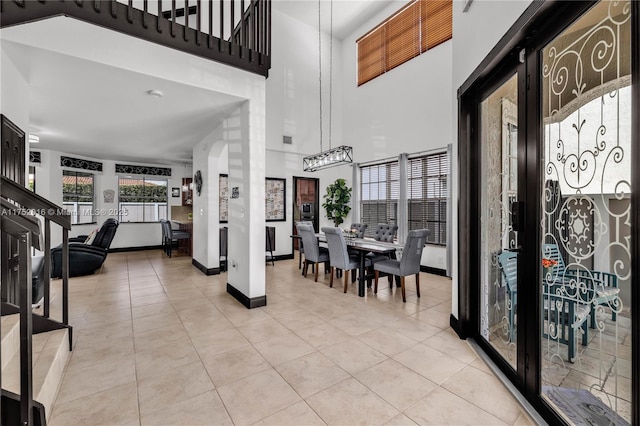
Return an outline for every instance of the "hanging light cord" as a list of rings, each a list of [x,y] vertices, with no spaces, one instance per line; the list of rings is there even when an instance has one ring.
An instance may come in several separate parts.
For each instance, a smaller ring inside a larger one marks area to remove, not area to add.
[[[323,123],[322,116],[323,118],[322,92],[322,54],[321,31],[321,0],[318,0],[318,28],[319,60],[319,104],[320,112],[319,116],[320,126],[320,152],[323,152],[322,146],[323,138]]]
[[[330,68],[329,73],[330,71],[329,79],[330,77],[329,85],[330,83],[329,90],[329,109],[330,107],[329,114],[329,150],[331,150],[332,130],[332,68],[333,58],[332,54],[333,36],[332,37],[333,29],[333,0],[330,0],[330,55],[329,62]]]

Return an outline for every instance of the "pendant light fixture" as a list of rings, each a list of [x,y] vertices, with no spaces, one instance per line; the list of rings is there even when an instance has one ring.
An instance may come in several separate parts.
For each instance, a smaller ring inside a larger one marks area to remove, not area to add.
[[[343,145],[335,148],[331,148],[332,126],[331,118],[332,110],[332,70],[333,56],[332,52],[333,40],[333,0],[330,0],[330,40],[329,85],[329,149],[323,152],[323,125],[322,64],[322,45],[321,40],[322,36],[321,27],[321,0],[318,0],[318,22],[319,68],[319,83],[320,91],[319,95],[320,147],[320,153],[303,157],[303,170],[311,172],[321,169],[351,163],[353,162],[352,147]]]

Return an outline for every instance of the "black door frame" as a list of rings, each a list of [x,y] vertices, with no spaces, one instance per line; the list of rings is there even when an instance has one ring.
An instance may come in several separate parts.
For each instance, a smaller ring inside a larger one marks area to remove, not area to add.
[[[479,225],[477,221],[479,161],[479,121],[478,106],[482,95],[519,67],[520,53],[524,48],[524,70],[519,74],[518,99],[518,165],[536,171],[525,180],[519,179],[519,198],[525,202],[525,229],[521,231],[522,241],[535,241],[536,244],[523,244],[522,257],[538,259],[537,263],[528,261],[519,270],[519,299],[530,302],[518,304],[518,318],[532,318],[527,327],[522,320],[518,326],[518,351],[521,355],[516,372],[488,345],[477,339],[483,349],[540,414],[550,423],[561,424],[565,423],[542,398],[540,377],[541,353],[539,310],[540,296],[537,285],[527,285],[527,282],[538,282],[540,254],[536,248],[540,233],[539,224],[540,162],[541,110],[538,106],[540,87],[540,75],[539,50],[593,5],[596,1],[534,1],[458,90],[459,189],[458,212],[459,236],[458,319],[452,318],[452,324],[461,338],[478,338],[480,331],[478,269],[480,263],[479,248]],[[631,184],[632,188],[631,217],[632,221],[631,252],[632,348],[632,423],[640,426],[640,169],[632,166]],[[632,118],[631,164],[640,164],[640,2],[631,0],[632,54]],[[537,143],[520,143],[520,137]]]
[[[301,176],[293,176],[293,183],[292,218],[294,217],[297,206],[296,203],[298,193],[297,184],[298,180],[309,180],[315,182],[315,190],[314,213],[314,218],[313,222],[315,231],[319,233],[319,202],[320,198],[319,192],[320,186],[320,180],[316,178]],[[295,228],[295,219],[292,222],[292,235],[298,234]],[[294,241],[292,238],[292,253],[296,254],[295,253]]]

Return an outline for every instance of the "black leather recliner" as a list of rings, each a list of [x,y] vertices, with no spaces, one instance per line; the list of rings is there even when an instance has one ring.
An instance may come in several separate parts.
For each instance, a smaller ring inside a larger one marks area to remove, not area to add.
[[[117,230],[119,223],[117,219],[109,218],[104,222],[90,245],[84,243],[86,236],[81,236],[69,239],[69,276],[73,277],[93,274],[98,269],[102,266],[107,256],[108,250]],[[52,267],[51,278],[60,278],[62,275],[62,247],[61,245],[52,249],[51,253],[52,261]]]

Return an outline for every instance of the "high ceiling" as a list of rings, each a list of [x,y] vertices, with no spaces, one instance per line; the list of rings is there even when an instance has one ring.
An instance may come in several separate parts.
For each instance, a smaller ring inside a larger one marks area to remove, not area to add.
[[[3,49],[27,79],[30,86],[29,100],[30,124],[28,132],[40,136],[40,144],[31,148],[50,149],[76,155],[103,159],[180,165],[192,162],[192,148],[218,126],[239,104],[240,100],[231,96],[118,68],[39,48],[39,43],[22,44],[19,34],[34,23],[2,30],[0,37]],[[395,0],[333,0],[333,32],[335,37],[342,39]],[[276,0],[271,4],[279,11],[316,28],[318,24],[318,2],[313,0]],[[329,12],[332,2],[321,0],[323,31],[329,32]],[[148,95],[149,90],[160,90],[164,96],[159,98]]]
[[[333,36],[339,39],[344,39],[353,31],[390,5],[394,3],[398,3],[398,9],[409,0],[320,0],[276,0],[272,2],[273,8],[298,20],[314,28],[318,28],[319,12],[320,8],[322,31],[329,34],[331,25],[331,16],[333,16]],[[331,8],[334,9],[331,15]]]

